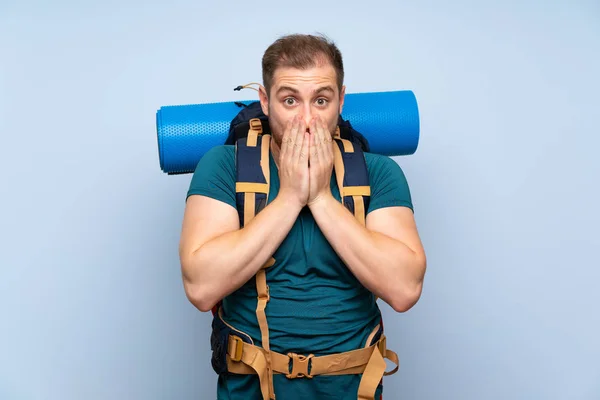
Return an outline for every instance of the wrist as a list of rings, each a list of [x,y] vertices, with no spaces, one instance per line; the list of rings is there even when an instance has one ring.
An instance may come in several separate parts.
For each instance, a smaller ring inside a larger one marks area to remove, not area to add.
[[[316,196],[307,203],[307,205],[311,210],[316,210],[322,208],[326,208],[331,201],[335,201],[331,192],[331,190],[326,190]]]
[[[285,206],[286,210],[290,210],[297,214],[299,214],[301,210],[305,205],[298,198],[298,197],[286,191],[279,191],[275,199],[281,202]]]

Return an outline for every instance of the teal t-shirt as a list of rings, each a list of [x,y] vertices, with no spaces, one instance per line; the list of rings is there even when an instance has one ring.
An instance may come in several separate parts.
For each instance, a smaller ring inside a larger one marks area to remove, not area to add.
[[[368,336],[380,321],[381,314],[373,295],[358,281],[337,255],[315,222],[309,209],[304,207],[288,235],[274,254],[275,264],[266,270],[271,296],[266,308],[271,350],[285,354],[292,352],[307,355],[312,353],[316,356],[348,351],[364,347]],[[193,175],[187,196],[202,195],[227,203],[236,209],[235,180],[235,151],[233,146],[223,145],[211,149],[200,160]],[[284,400],[343,399],[355,400],[361,375],[316,376],[311,379],[287,379],[284,375],[274,374],[275,395]],[[365,154],[371,188],[371,198],[367,213],[383,207],[402,206],[413,209],[409,188],[404,174],[398,164],[388,157],[369,153]],[[223,317],[226,322],[249,335],[257,346],[261,344],[261,337],[256,315],[257,295],[255,279],[253,278],[223,300]],[[262,399],[257,375],[239,375],[227,374],[219,377],[217,386],[218,400],[247,400]],[[277,167],[271,154],[270,161],[270,184],[269,201],[273,201],[279,190]],[[334,173],[332,174],[331,189],[335,198],[341,200]],[[380,385],[375,398],[379,399],[382,389]]]

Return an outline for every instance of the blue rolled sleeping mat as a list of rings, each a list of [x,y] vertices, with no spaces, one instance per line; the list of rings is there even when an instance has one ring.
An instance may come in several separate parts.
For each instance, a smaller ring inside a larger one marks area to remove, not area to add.
[[[156,121],[160,166],[163,172],[170,174],[192,173],[203,155],[213,147],[224,144],[228,139],[231,122],[244,106],[257,101],[245,101],[163,106],[156,112]],[[412,90],[397,91],[354,93],[346,94],[341,118],[351,124],[352,128],[364,136],[369,143],[369,152],[389,156],[412,155],[418,147],[420,125],[417,101]]]

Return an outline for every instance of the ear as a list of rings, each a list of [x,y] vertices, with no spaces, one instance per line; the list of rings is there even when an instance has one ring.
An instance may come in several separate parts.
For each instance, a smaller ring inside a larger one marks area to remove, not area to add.
[[[344,86],[342,86],[340,93],[339,112],[340,116],[342,114],[343,106],[344,105],[345,93],[346,87]]]
[[[266,92],[266,90],[264,86],[260,85],[259,90],[259,97],[262,110],[265,115],[268,116],[268,108],[269,110],[268,103],[268,96]]]

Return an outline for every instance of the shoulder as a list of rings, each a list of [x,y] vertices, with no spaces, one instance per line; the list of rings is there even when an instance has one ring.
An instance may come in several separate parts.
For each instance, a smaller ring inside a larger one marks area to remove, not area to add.
[[[205,153],[199,161],[196,171],[200,165],[206,166],[206,164],[212,164],[214,163],[221,166],[226,166],[231,164],[232,168],[234,166],[235,148],[233,145],[219,145],[212,148]]]
[[[371,172],[371,169],[377,170],[395,168],[400,168],[398,164],[392,159],[390,157],[379,154],[366,152],[364,154],[367,166]]]
[[[367,167],[369,174],[370,181],[376,183],[387,178],[400,179],[406,182],[406,177],[400,165],[390,157],[378,154],[370,153],[364,153]]]
[[[212,148],[204,154],[198,163],[193,174],[187,196],[194,195],[202,195],[214,198],[235,206],[235,147],[232,145],[220,145]]]
[[[378,208],[394,206],[404,206],[414,210],[408,181],[404,172],[398,163],[390,157],[378,154],[370,153],[364,153],[369,176],[369,180],[371,188],[371,200],[368,212],[370,212]]]
[[[228,174],[232,173],[235,169],[235,147],[232,145],[220,145],[214,147],[209,150],[202,156],[197,165],[194,172],[193,179],[206,179],[213,175]]]

